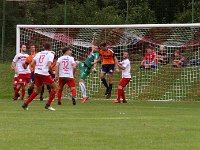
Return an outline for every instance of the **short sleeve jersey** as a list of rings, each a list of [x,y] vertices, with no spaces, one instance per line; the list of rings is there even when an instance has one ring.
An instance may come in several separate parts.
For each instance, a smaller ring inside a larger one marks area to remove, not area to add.
[[[29,55],[29,57],[27,57],[26,62],[27,64],[31,64],[32,61],[36,54],[32,54],[34,55]],[[34,67],[33,67],[30,68],[32,73],[34,71]]]
[[[101,54],[102,60],[102,65],[107,64],[115,64],[115,59],[114,61],[115,53],[110,49],[105,50],[107,51],[101,50],[99,52],[100,56]]]
[[[45,50],[43,51],[42,51],[36,54],[36,56],[32,59],[35,60],[36,63],[35,68],[35,73],[42,75],[48,76],[49,74],[50,76],[49,71],[48,63],[50,62],[53,62],[54,56],[54,54],[49,51]]]
[[[59,57],[57,61],[59,64],[59,77],[63,77],[74,78],[73,71],[73,64],[75,64],[74,58],[70,56],[66,55]]]
[[[122,71],[122,78],[131,78],[130,70],[131,68],[129,59],[126,59],[121,62],[119,63],[124,67],[126,68],[123,70]]]
[[[90,68],[94,65],[90,64],[95,61],[93,60],[97,60],[99,57],[99,53],[97,52],[91,52],[88,56],[85,61],[86,66]]]
[[[27,58],[28,57],[30,56],[27,54],[18,53],[14,58],[13,61],[16,65],[16,67],[18,70],[19,74],[26,74],[30,73],[30,69],[29,68],[25,69],[24,70],[23,63],[24,65]]]
[[[157,57],[156,51],[155,53],[154,51],[150,53],[146,53],[144,59],[145,60],[151,62],[154,60],[154,58],[157,64],[157,59],[155,59]]]

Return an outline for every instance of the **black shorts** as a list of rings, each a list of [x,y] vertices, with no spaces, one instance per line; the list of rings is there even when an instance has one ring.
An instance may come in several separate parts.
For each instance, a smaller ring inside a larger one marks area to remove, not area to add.
[[[101,70],[101,72],[107,73],[111,73],[114,72],[115,64],[104,64],[106,65],[102,65]]]

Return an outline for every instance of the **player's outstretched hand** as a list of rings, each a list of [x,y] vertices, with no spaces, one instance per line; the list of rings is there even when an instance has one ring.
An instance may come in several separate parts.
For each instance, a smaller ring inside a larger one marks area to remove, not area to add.
[[[96,68],[93,68],[92,71],[94,73],[98,72],[97,71]]]

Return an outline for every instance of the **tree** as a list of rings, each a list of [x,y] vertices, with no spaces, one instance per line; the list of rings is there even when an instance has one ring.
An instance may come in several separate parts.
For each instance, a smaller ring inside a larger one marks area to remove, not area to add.
[[[129,11],[128,19],[128,23],[135,24],[156,23],[156,19],[154,11],[150,10],[149,4],[145,1],[135,5],[131,5]]]
[[[185,4],[184,11],[179,10],[179,11],[180,12],[176,13],[174,22],[181,23],[191,23],[192,21],[192,2],[189,2],[186,6]],[[194,4],[194,22],[200,22],[200,1],[195,1]]]

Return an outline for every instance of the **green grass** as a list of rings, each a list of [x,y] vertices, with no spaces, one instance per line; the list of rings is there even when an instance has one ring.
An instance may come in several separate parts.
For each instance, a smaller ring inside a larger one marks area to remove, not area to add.
[[[115,149],[124,150],[193,150],[200,149],[200,125],[199,127],[200,121],[199,117],[200,111],[198,102],[159,102],[137,101],[132,100],[127,102],[129,104],[115,104],[111,101],[107,100],[102,101],[98,100],[90,101],[82,105],[79,99],[77,105],[73,106],[69,100],[65,99],[64,98],[62,106],[57,106],[55,101],[52,106],[56,108],[56,112],[51,112],[44,109],[45,102],[34,101],[30,104],[28,112],[21,109],[22,101],[12,101],[13,92],[12,87],[13,72],[9,68],[9,63],[4,64],[0,64],[0,87],[1,91],[0,98],[0,149],[12,150],[35,149],[58,150],[56,149],[71,150],[100,150],[104,149],[109,150],[117,150]],[[199,83],[192,87],[197,91]]]
[[[113,104],[112,101],[92,101],[85,104],[78,103],[76,106],[72,106],[71,101],[63,100],[63,106],[57,106],[55,101],[52,105],[57,109],[55,112],[51,112],[44,109],[45,102],[34,101],[30,104],[28,112],[21,109],[22,101],[15,102],[5,99],[1,99],[0,106],[1,113],[0,118],[1,122],[0,125],[0,149],[13,149],[17,150],[28,149],[45,149],[52,150],[57,149],[80,150],[78,149],[84,150],[121,149],[128,150],[132,149],[139,150],[172,150],[195,150],[200,149],[200,125],[199,127],[200,121],[199,117],[200,111],[198,102],[144,102],[130,102],[127,104]]]

